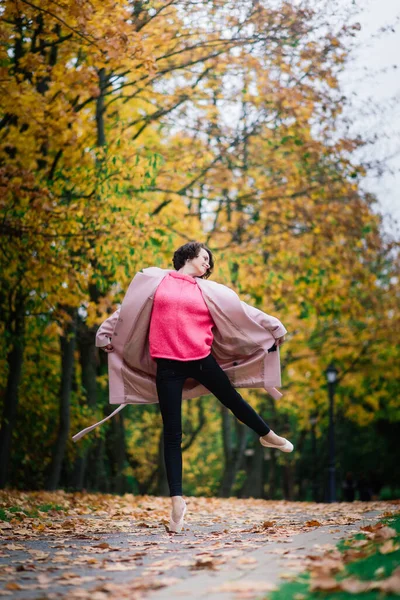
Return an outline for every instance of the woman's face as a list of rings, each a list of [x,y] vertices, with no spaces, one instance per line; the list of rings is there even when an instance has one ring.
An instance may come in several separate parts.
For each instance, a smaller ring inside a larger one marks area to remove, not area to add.
[[[189,259],[187,262],[188,265],[189,263],[196,273],[194,276],[203,276],[207,271],[210,267],[210,261],[208,252],[205,249],[201,248],[198,256],[191,260]]]

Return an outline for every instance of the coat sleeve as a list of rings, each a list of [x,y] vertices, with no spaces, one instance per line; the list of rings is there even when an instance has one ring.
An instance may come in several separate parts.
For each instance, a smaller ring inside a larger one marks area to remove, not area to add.
[[[278,318],[267,314],[256,308],[249,305],[242,301],[241,300],[242,305],[248,316],[258,323],[271,333],[275,339],[281,337],[287,333],[286,329]]]
[[[96,344],[95,342],[96,347],[103,347],[107,345],[111,342],[111,338],[120,313],[120,307],[102,323],[99,328],[96,335]]]

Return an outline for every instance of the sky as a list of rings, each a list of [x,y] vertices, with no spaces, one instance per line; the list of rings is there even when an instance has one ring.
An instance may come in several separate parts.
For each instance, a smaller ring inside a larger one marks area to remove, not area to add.
[[[347,69],[340,77],[342,89],[345,95],[351,98],[351,105],[346,116],[350,117],[352,124],[351,133],[363,136],[377,134],[377,141],[373,146],[361,151],[362,158],[384,160],[385,171],[382,175],[372,170],[364,182],[364,188],[377,195],[379,203],[375,209],[384,215],[383,227],[386,234],[400,238],[400,19],[400,0],[363,0],[362,9],[354,19],[362,25],[355,41],[357,48]],[[379,34],[380,28],[393,24],[393,32],[390,27],[384,34]],[[351,0],[341,0],[344,5],[351,4]]]

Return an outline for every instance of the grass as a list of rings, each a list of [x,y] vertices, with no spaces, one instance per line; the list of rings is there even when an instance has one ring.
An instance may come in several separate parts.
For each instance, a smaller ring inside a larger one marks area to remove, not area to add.
[[[333,576],[339,584],[345,579],[354,578],[362,582],[383,582],[393,574],[394,570],[400,566],[400,548],[391,552],[385,553],[379,552],[386,540],[376,540],[368,538],[366,534],[360,533],[346,540],[342,540],[336,547],[342,553],[346,564],[343,570]],[[311,590],[310,585],[312,578],[312,574],[307,572],[298,576],[296,580],[285,583],[276,591],[267,595],[269,600],[366,600],[398,600],[400,595],[400,588],[390,592],[379,589],[374,589],[352,593],[342,590]],[[400,546],[400,514],[395,516],[382,519],[378,527],[387,526],[395,530],[396,534],[392,539],[394,546]],[[358,540],[368,540],[367,544],[362,547],[362,558],[353,560],[346,558],[346,552],[352,549],[352,544]]]

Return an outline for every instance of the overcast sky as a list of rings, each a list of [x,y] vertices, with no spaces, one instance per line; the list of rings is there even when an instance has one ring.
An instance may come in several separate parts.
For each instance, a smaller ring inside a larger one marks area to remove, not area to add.
[[[381,176],[371,172],[365,183],[365,187],[378,196],[380,212],[385,215],[384,226],[386,232],[400,238],[400,25],[399,21],[400,7],[400,0],[363,0],[363,7],[356,19],[362,25],[357,37],[360,46],[346,72],[341,77],[343,93],[353,99],[350,117],[353,123],[352,133],[370,136],[373,132],[379,136],[379,141],[373,149],[372,158],[392,157],[387,159],[386,166],[392,171]],[[395,32],[390,31],[377,36],[379,29],[390,24],[394,26]],[[347,6],[352,0],[341,0]],[[369,157],[364,149],[363,158]]]

